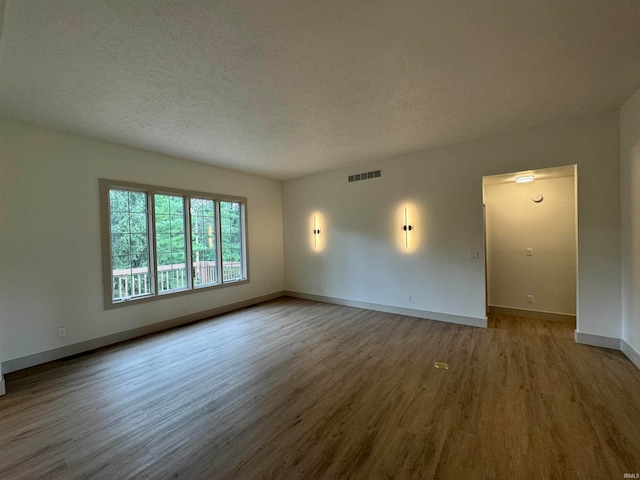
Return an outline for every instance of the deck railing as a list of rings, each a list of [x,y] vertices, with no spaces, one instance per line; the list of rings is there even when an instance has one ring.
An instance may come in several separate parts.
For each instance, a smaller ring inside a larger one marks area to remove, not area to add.
[[[120,300],[147,295],[151,294],[150,270],[146,267],[130,269],[113,269],[113,300]],[[187,278],[186,265],[184,263],[158,266],[157,272],[158,278],[158,292],[164,292],[183,289],[187,287]],[[194,286],[213,284],[218,283],[216,262],[210,261],[193,262],[194,280]],[[243,279],[242,262],[223,262],[223,277],[225,281],[230,281]]]

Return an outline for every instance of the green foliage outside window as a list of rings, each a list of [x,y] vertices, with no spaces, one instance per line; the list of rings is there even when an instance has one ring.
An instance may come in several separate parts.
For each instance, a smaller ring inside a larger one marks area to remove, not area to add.
[[[236,202],[220,202],[222,237],[222,256],[223,262],[239,262],[241,259],[241,227],[240,204]]]
[[[139,192],[116,190],[110,190],[110,208],[112,265],[114,269],[126,269],[144,267],[148,267],[148,259],[147,206],[147,198],[145,193]]]

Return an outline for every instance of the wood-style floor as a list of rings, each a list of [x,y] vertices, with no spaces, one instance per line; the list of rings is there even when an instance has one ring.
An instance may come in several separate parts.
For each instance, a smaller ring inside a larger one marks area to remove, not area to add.
[[[86,356],[59,361],[7,375],[7,395],[0,398],[0,479],[127,479],[313,479],[336,478],[365,479],[623,479],[625,473],[640,473],[640,371],[619,352],[574,344],[571,328],[552,322],[496,315],[487,330],[301,300],[285,298],[202,322],[101,350]],[[447,362],[449,370],[433,368],[436,361]]]

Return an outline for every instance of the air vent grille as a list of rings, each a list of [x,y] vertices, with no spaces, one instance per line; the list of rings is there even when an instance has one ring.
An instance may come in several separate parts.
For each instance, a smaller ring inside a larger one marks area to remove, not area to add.
[[[363,180],[367,180],[381,177],[381,170],[374,170],[376,171],[372,171],[348,176],[348,181],[349,183]]]

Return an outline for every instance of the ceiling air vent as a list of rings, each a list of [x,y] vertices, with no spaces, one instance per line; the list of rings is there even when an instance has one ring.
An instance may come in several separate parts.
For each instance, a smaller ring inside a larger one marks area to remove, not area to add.
[[[374,170],[376,171],[372,171],[348,176],[348,183],[382,177],[381,176],[381,170]]]

